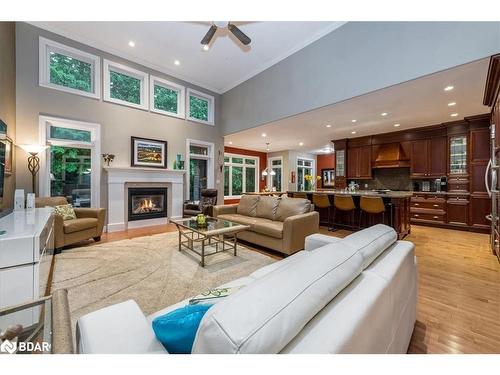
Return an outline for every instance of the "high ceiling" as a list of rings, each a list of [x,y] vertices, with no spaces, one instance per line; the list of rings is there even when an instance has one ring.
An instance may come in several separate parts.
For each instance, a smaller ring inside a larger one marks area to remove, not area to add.
[[[344,24],[343,22],[232,22],[252,39],[250,46],[244,46],[226,29],[219,29],[212,40],[209,51],[203,51],[200,42],[210,26],[210,22],[32,22],[34,25],[147,66],[217,92],[222,93],[257,74]],[[130,41],[135,43],[134,47],[128,46]],[[175,59],[179,61],[179,65],[174,64]]]
[[[467,116],[487,113],[490,109],[482,104],[489,59],[484,59],[396,85],[315,110],[226,136],[225,143],[227,145],[266,152],[266,142],[270,143],[270,151],[297,150],[319,154],[326,152],[330,140],[356,137],[426,126],[461,119]],[[453,90],[445,91],[446,86],[453,86]],[[457,103],[453,106],[448,106],[449,103]],[[400,124],[397,128],[393,124]]]

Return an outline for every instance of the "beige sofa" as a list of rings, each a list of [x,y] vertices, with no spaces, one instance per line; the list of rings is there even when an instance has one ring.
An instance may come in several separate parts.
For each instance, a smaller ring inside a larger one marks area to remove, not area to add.
[[[311,202],[306,199],[251,195],[242,195],[239,204],[213,206],[213,216],[250,226],[250,229],[239,233],[237,238],[246,241],[290,255],[304,248],[305,236],[319,232],[319,213],[314,211]]]

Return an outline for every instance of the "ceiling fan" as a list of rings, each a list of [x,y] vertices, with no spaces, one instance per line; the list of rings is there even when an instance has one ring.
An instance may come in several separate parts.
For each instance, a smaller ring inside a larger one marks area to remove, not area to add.
[[[213,22],[209,29],[201,41],[201,45],[209,47],[208,46],[214,35],[219,28],[227,28],[243,45],[247,45],[251,43],[251,39],[236,26],[230,22],[225,21],[221,22]]]

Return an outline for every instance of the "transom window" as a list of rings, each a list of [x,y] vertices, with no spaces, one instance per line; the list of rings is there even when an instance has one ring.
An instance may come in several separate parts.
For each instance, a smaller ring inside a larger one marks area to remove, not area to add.
[[[241,155],[225,154],[224,161],[224,197],[238,197],[245,193],[254,192],[258,192],[258,181],[259,159],[256,157],[252,157]]]
[[[39,84],[42,86],[94,98],[100,98],[100,58],[96,56],[64,45],[41,37],[39,39]]]
[[[104,100],[115,103],[129,106],[141,109],[148,109],[148,74],[123,65],[104,60]]]
[[[188,105],[188,109],[187,118],[192,121],[213,125],[214,125],[214,97],[210,95],[189,88],[187,89]]]
[[[150,76],[150,96],[151,100],[150,107],[150,111],[176,117],[183,118],[185,117],[185,90],[183,86],[177,84],[158,77]]]
[[[297,191],[306,191],[310,190],[312,186],[312,182],[305,179],[305,176],[308,175],[314,176],[314,160],[302,158],[297,158]]]

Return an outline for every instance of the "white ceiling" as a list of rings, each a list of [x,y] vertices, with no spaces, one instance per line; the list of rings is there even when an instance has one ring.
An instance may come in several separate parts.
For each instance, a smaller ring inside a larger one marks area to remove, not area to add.
[[[266,142],[270,142],[270,152],[286,150],[298,150],[320,154],[325,152],[330,140],[364,136],[437,124],[461,119],[465,117],[489,112],[489,108],[482,104],[489,59],[477,61],[383,89],[315,110],[226,136],[224,141],[227,145],[266,152]],[[452,91],[444,91],[445,86],[455,86]],[[456,106],[448,107],[449,102],[456,102]],[[451,113],[458,113],[457,117],[451,117]],[[266,133],[266,138],[262,137],[262,133]],[[400,127],[393,127],[398,122]],[[385,111],[387,116],[381,116]],[[305,143],[299,147],[299,142]],[[328,129],[325,125],[332,125]],[[350,134],[353,130],[357,134]]]
[[[225,92],[278,62],[344,24],[344,22],[233,22],[253,40],[249,46],[244,46],[226,29],[219,29],[212,40],[210,50],[206,52],[201,49],[200,41],[208,30],[211,22],[168,22],[31,22],[34,25],[133,61],[219,93]],[[131,40],[135,42],[133,49],[128,44]],[[179,66],[174,65],[175,60],[181,61]]]

